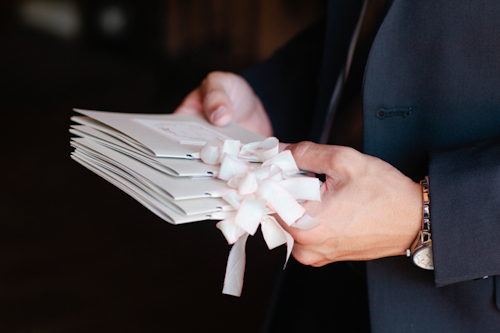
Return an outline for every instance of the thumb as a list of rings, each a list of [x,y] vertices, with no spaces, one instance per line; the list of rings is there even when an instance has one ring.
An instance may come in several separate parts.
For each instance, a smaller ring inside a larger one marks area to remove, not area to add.
[[[363,163],[362,154],[352,148],[342,146],[317,144],[305,141],[295,144],[288,145],[286,149],[291,151],[294,158],[299,169],[305,170],[319,174],[333,175],[334,174],[349,174],[352,167]]]
[[[295,144],[291,144],[286,147],[286,149],[291,151],[297,165],[300,170],[305,170],[319,174],[324,174],[324,168],[330,163],[325,159],[329,158],[328,153],[324,150],[329,148],[332,146],[325,146],[316,144],[312,142],[304,141]]]
[[[230,123],[233,117],[232,110],[232,104],[228,92],[228,88],[230,77],[224,73],[220,72],[213,72],[208,75],[202,83],[200,88],[203,101],[203,111],[208,120],[216,126],[224,126]]]

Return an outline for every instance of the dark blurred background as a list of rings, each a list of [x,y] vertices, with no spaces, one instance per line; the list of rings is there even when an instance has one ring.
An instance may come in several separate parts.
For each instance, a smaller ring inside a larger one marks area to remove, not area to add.
[[[151,0],[147,1],[129,0],[37,0],[16,1],[2,0],[0,6],[0,332],[256,332],[260,329],[275,275],[283,264],[283,247],[269,252],[259,232],[248,241],[246,278],[242,298],[221,295],[227,255],[230,248],[213,221],[174,226],[163,221],[122,192],[71,160],[68,130],[73,107],[124,112],[171,113],[185,95],[211,70],[239,71],[264,59],[296,33],[319,17],[325,4],[321,1],[277,0]]]

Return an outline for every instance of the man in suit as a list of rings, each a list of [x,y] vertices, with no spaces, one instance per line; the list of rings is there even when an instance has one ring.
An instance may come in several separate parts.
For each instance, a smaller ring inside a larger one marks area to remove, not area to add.
[[[177,112],[204,112],[212,123],[222,126],[233,120],[268,137],[273,133],[282,141],[294,142],[307,139],[331,145],[305,142],[289,146],[299,167],[325,176],[321,203],[304,202],[307,212],[321,223],[312,230],[287,229],[297,241],[292,254],[298,262],[315,268],[291,264],[278,284],[266,329],[270,331],[327,331],[343,325],[340,331],[404,332],[500,332],[500,326],[500,140],[500,2],[493,0],[392,0],[381,13],[383,19],[371,46],[365,67],[362,55],[356,58],[354,47],[361,37],[361,19],[371,3],[354,0],[331,0],[328,5],[326,20],[298,37],[268,61],[239,76],[228,73],[213,72],[183,102]],[[423,224],[423,188],[419,183],[427,174],[429,178],[432,247],[428,247],[433,257],[434,271],[418,267],[405,255],[428,225]],[[357,112],[362,107],[362,136],[358,129]],[[355,319],[369,308],[369,320]],[[361,63],[364,71],[356,71],[356,62]]]

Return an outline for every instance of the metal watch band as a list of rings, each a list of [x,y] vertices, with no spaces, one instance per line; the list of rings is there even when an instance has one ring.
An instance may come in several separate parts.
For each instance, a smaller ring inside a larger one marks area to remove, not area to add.
[[[422,187],[423,201],[423,213],[422,226],[421,241],[423,246],[427,246],[432,244],[431,235],[430,209],[429,206],[430,202],[429,195],[429,181],[427,175],[424,180],[420,181]]]
[[[412,257],[414,261],[419,267],[431,270],[433,269],[432,252],[431,224],[430,219],[430,210],[429,206],[430,202],[429,193],[429,180],[427,175],[420,183],[422,187],[422,198],[423,208],[422,223],[422,227],[417,237],[413,243],[410,249],[407,249],[406,253],[408,257]],[[423,249],[423,248],[427,248],[428,256],[430,253],[430,264],[421,265],[416,262],[414,257],[416,253]]]

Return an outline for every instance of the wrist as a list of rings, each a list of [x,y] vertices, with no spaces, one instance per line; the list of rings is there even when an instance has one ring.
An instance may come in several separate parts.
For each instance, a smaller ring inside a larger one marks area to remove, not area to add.
[[[407,221],[406,228],[406,237],[404,242],[400,248],[399,247],[400,254],[407,253],[407,249],[411,248],[411,247],[421,230],[422,224],[422,188],[420,184],[412,181],[413,185],[413,192],[411,206],[411,210],[407,210],[407,215],[402,218]]]

